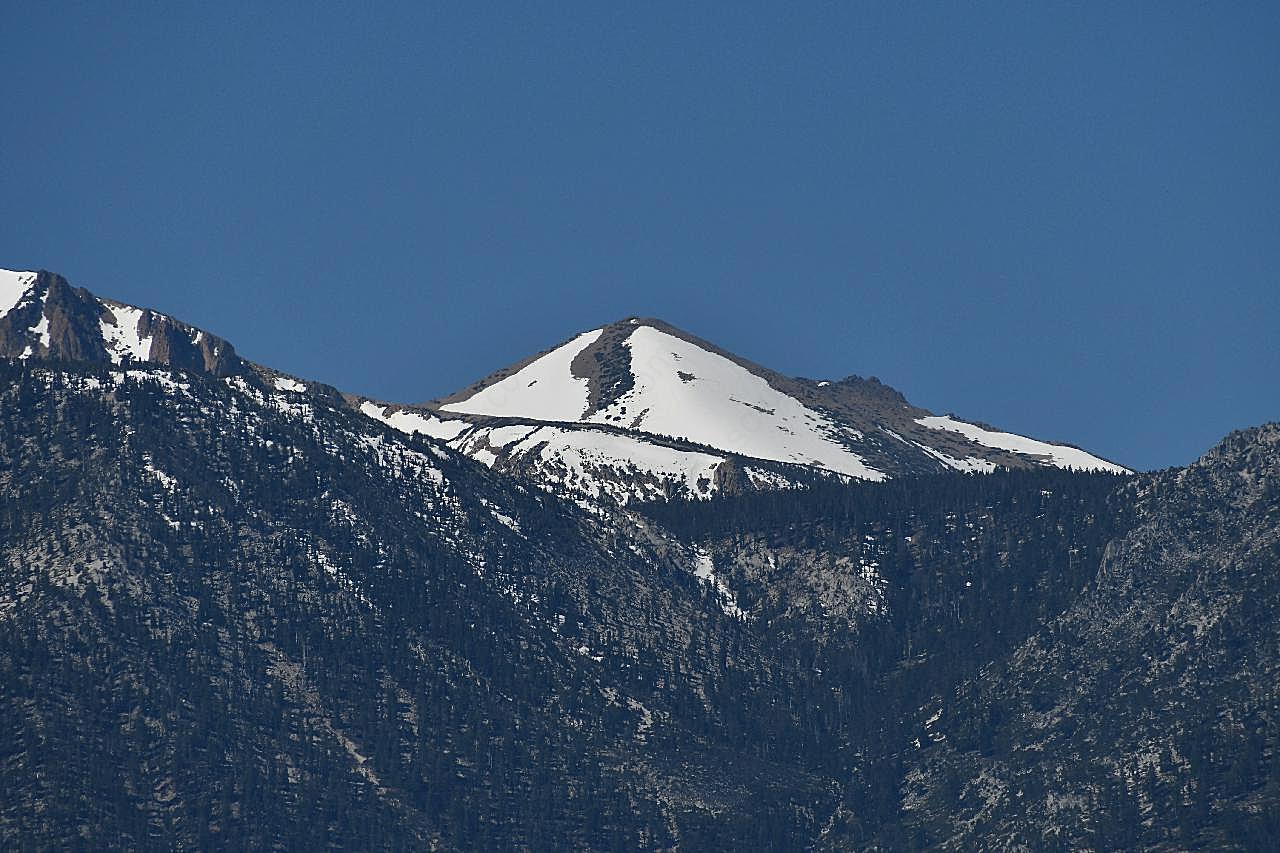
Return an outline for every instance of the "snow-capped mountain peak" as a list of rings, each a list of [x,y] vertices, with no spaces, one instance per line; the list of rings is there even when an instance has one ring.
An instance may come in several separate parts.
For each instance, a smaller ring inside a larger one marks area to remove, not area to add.
[[[870,467],[848,446],[848,439],[856,437],[831,418],[770,385],[767,379],[735,360],[652,323],[633,319],[586,332],[464,398],[438,406],[441,412],[555,422],[606,425],[649,436],[669,436],[763,460],[817,467],[863,479],[882,480],[885,474]]]
[[[623,439],[666,457],[695,450],[721,460],[698,477],[701,487],[685,483],[693,493],[710,494],[736,466],[735,486],[788,483],[801,473],[873,480],[944,469],[986,471],[998,466],[1021,467],[1038,465],[1121,472],[1126,469],[1073,447],[1026,438],[948,416],[940,417],[909,404],[901,394],[875,380],[854,376],[835,382],[784,377],[659,320],[631,317],[582,333],[545,352],[497,372],[459,392],[413,410],[374,408],[382,420],[415,421],[418,431],[448,436],[454,445],[493,466],[559,472],[557,485],[573,489],[575,480],[601,477],[573,471],[576,456],[587,452],[599,467],[626,468],[633,455],[617,445]],[[506,441],[521,424],[536,429],[537,440]],[[610,444],[619,457],[606,461],[602,443]],[[768,475],[746,463],[774,465]]]

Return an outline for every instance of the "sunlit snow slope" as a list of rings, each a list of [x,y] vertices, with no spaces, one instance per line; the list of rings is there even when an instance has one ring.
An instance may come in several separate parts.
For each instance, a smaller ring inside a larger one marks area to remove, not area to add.
[[[482,390],[463,403],[443,406],[441,410],[484,415],[515,416],[546,421],[578,421],[587,410],[589,389],[587,378],[574,376],[570,367],[576,357],[599,338],[602,330],[597,329],[582,334],[528,365],[512,376]]]
[[[675,456],[693,449],[703,454],[695,468],[710,458],[712,468],[681,477],[692,494],[708,494],[718,488],[715,470],[729,458],[761,460],[833,475],[873,480],[938,470],[989,471],[998,466],[1021,467],[1036,465],[1121,472],[1126,469],[1076,448],[1004,433],[911,406],[897,393],[873,380],[815,381],[783,377],[658,321],[631,319],[583,333],[543,354],[492,376],[457,394],[415,410],[375,407],[367,412],[394,425],[442,437],[487,465],[506,468],[518,456],[527,464],[531,442],[538,448],[538,469],[560,468],[558,487],[583,480],[582,458],[600,459],[600,447],[608,446],[608,456],[653,471],[688,471],[687,460]],[[496,433],[514,423],[546,425],[528,435],[545,437],[546,442],[497,440]],[[739,478],[738,486],[759,487],[765,484],[759,472]],[[791,483],[784,472],[773,486]],[[599,477],[603,463],[585,477]],[[625,433],[631,441],[620,441],[616,432]]]
[[[605,408],[588,414],[588,379],[574,375],[570,365],[579,354],[601,336],[603,329],[589,331],[466,400],[441,406],[442,411],[480,415],[626,426],[627,431],[676,437],[760,459],[814,466],[863,479],[880,480],[886,475],[869,467],[839,439],[844,430],[827,416],[808,408],[734,361],[653,327],[638,324],[624,342],[629,349],[633,388]]]
[[[1081,470],[1099,470],[1122,474],[1127,470],[1121,466],[1097,458],[1078,448],[1053,444],[1013,434],[990,430],[979,426],[961,421],[949,416],[932,416],[918,419],[918,423],[929,428],[956,432],[983,446],[1034,456],[1046,458],[1049,464],[1057,467]]]

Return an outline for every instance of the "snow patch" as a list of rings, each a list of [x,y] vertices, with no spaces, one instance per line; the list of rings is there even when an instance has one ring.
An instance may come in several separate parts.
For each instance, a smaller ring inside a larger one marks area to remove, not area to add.
[[[410,434],[418,433],[446,441],[456,438],[472,425],[462,420],[444,420],[433,415],[409,411],[389,411],[392,407],[380,405],[367,401],[360,405],[360,411],[367,416],[380,421],[399,431]]]
[[[515,373],[479,391],[467,399],[441,406],[442,410],[463,413],[498,416],[516,416],[546,421],[578,421],[583,417],[589,402],[588,379],[573,376],[570,366],[576,357],[599,338],[604,329],[596,329],[584,333],[534,361]]]
[[[528,437],[538,427],[516,426],[493,428],[484,432],[490,447],[504,448],[508,445]]]
[[[20,271],[0,270],[0,316],[6,314],[21,302],[24,296],[35,282],[37,273],[28,271]]]
[[[886,427],[881,427],[882,431],[898,441],[905,444],[913,444],[894,431]]]
[[[283,376],[277,376],[274,381],[274,386],[277,390],[297,393],[306,391],[306,384]]]
[[[32,330],[35,333],[39,336],[40,342],[47,352],[51,343],[51,338],[49,328],[49,321],[48,316],[42,313],[40,320]]]
[[[116,304],[107,304],[108,309],[113,316],[113,323],[104,319],[100,321],[104,341],[109,356],[114,364],[120,364],[126,355],[136,361],[149,361],[152,338],[140,336],[139,327],[144,313],[142,309]]]
[[[745,619],[746,615],[738,606],[732,590],[716,575],[713,557],[706,550],[698,549],[696,553],[696,560],[694,570],[694,575],[714,588],[718,593],[722,610],[727,614],[736,618]]]
[[[792,480],[779,473],[754,467],[745,467],[744,470],[750,483],[756,488],[765,489],[781,489],[794,488],[797,484]]]
[[[601,423],[628,423],[630,428],[654,434],[685,437],[692,441],[762,459],[820,467],[868,480],[885,480],[885,474],[868,466],[840,440],[859,437],[852,431],[843,430],[825,415],[807,407],[794,398],[772,387],[767,381],[733,361],[654,328],[639,325],[625,342],[630,349],[634,387],[617,401],[589,419]],[[682,382],[680,372],[698,377],[697,383]]]
[[[666,447],[632,436],[592,429],[568,429],[561,427],[546,426],[535,428],[517,441],[503,446],[507,458],[527,459],[535,454],[541,477],[550,488],[580,493],[595,498],[606,496],[620,503],[663,496],[664,485],[693,497],[705,497],[715,493],[715,472],[724,459],[712,454]],[[473,450],[470,443],[457,448],[477,459],[480,452],[491,456],[493,452],[477,447]],[[486,433],[478,433],[472,440],[479,445]],[[502,433],[495,445],[504,442],[511,434]],[[497,428],[492,433],[515,428]]]
[[[916,423],[931,429],[955,432],[982,446],[1045,458],[1047,464],[1062,468],[1090,471],[1106,471],[1116,473],[1130,473],[1128,469],[1101,459],[1077,448],[1053,444],[1013,434],[989,430],[948,416],[931,416],[917,419]]]
[[[490,513],[495,519],[518,534],[522,534],[522,529],[520,524],[516,519],[509,515],[500,511],[497,505],[481,497],[480,502]]]
[[[176,490],[177,484],[177,479],[157,468],[154,464],[149,455],[144,457],[144,470],[159,482],[168,492],[172,493]]]
[[[990,473],[996,470],[997,465],[987,460],[977,457],[969,456],[962,459],[957,459],[928,446],[917,442],[910,442],[927,454],[937,459],[952,469],[967,472]]]

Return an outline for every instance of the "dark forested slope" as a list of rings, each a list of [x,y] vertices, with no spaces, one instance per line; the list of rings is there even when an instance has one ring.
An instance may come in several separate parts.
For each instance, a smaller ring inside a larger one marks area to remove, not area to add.
[[[338,401],[259,376],[170,367],[1,361],[0,382],[0,846],[8,848],[713,849],[1084,849],[1232,847],[1264,849],[1277,830],[1277,543],[1280,539],[1280,427],[1240,432],[1188,469],[1131,477],[1043,470],[947,475],[649,505],[639,512],[568,503],[429,440],[388,430]]]
[[[1068,608],[1013,651],[952,690],[940,691],[917,741],[904,745],[901,818],[879,837],[885,847],[1132,849],[1274,849],[1280,828],[1280,426],[1273,424],[1233,434],[1193,466],[1134,479],[1116,497],[1133,506],[1134,527],[1109,545],[1098,574]]]
[[[708,600],[671,547],[600,523],[577,508],[499,477],[457,454],[371,424],[355,413],[245,381],[177,371],[70,368],[0,363],[0,769],[0,846],[73,847],[493,847],[619,849],[676,844],[801,844],[833,801],[835,782],[821,771],[817,738],[786,705],[792,680],[739,621]]]

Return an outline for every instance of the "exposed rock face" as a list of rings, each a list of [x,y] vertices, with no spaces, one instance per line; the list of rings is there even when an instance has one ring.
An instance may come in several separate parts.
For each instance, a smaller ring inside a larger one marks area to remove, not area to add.
[[[102,306],[88,291],[70,286],[64,278],[46,271],[31,274],[30,285],[23,300],[0,318],[0,354],[9,358],[20,358],[23,354],[70,361],[107,361],[107,355],[99,325]]]
[[[140,309],[99,298],[81,288],[72,288],[62,276],[45,271],[30,273],[26,291],[18,303],[0,317],[0,356],[12,358],[39,358],[100,363],[145,362],[201,371],[219,377],[243,373],[249,369],[228,342],[149,309]]]
[[[139,324],[139,333],[152,338],[148,360],[158,364],[200,371],[218,377],[225,377],[244,372],[247,367],[236,354],[232,345],[215,336],[198,331],[194,334],[192,329],[176,322],[166,316],[147,311],[143,315]]]
[[[625,345],[633,324],[628,320],[605,327],[599,338],[576,357],[570,365],[572,375],[588,380],[589,397],[584,417],[588,417],[615,403],[634,387],[634,375],[632,370],[630,349]]]

